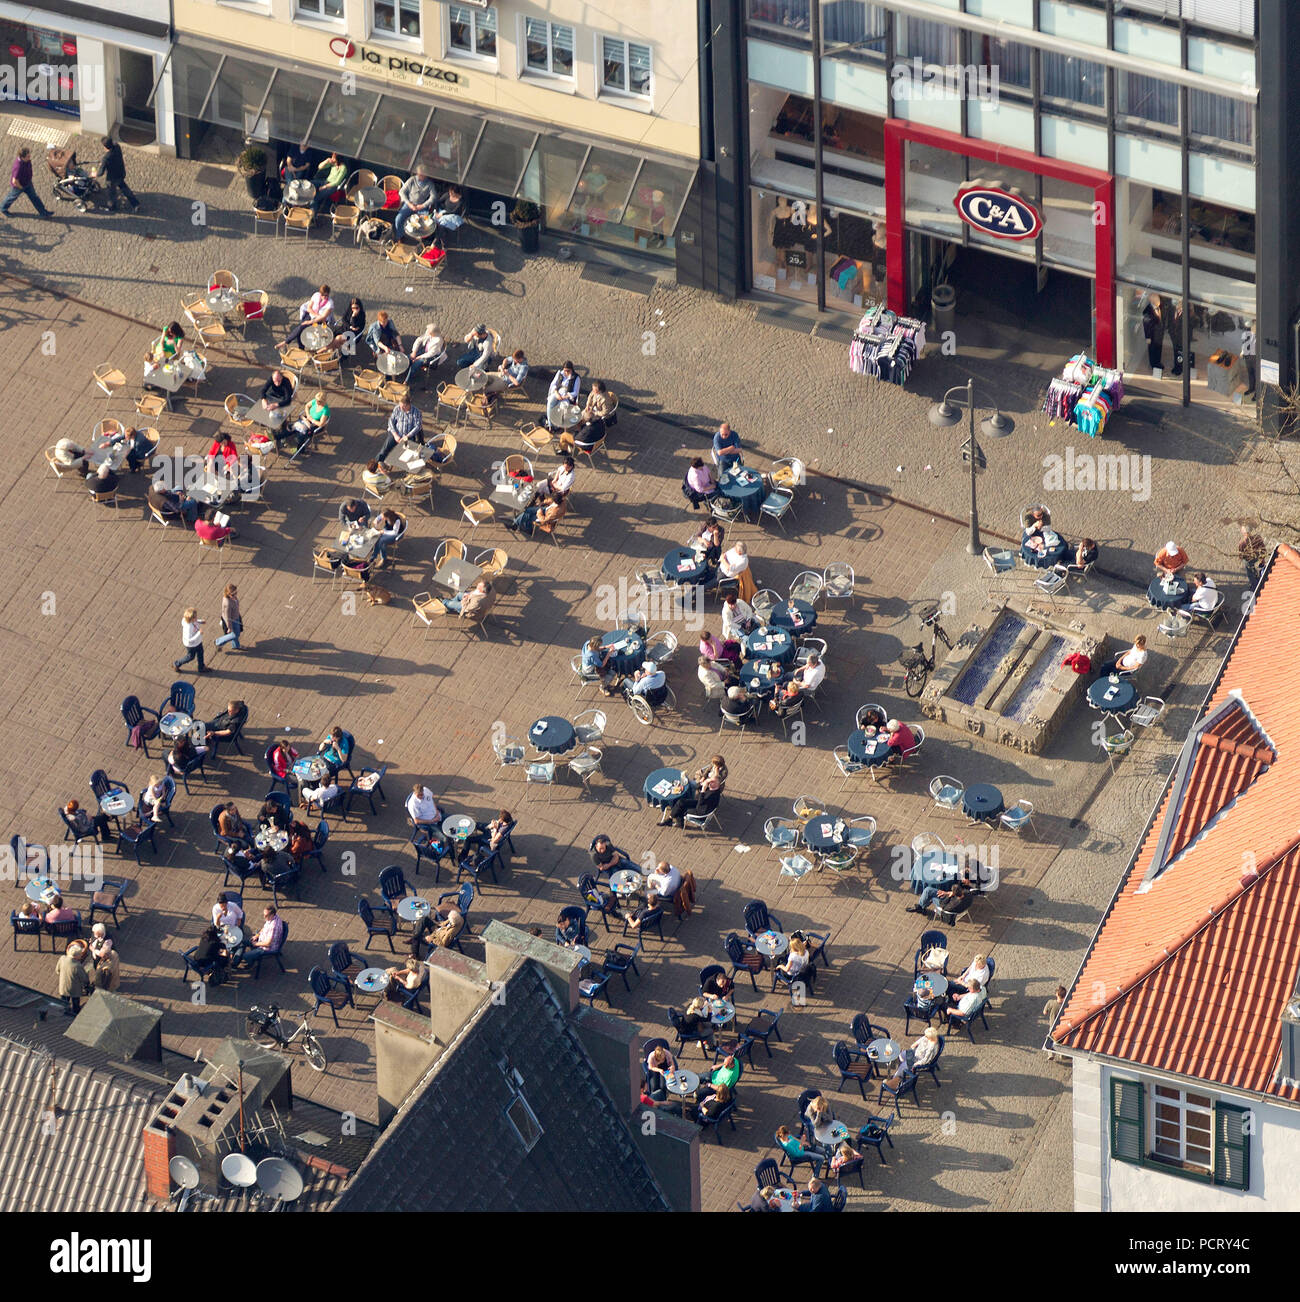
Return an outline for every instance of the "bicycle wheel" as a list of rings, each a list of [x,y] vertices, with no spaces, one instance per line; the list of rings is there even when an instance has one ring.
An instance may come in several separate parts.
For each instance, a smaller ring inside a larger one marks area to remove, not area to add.
[[[636,718],[644,725],[649,725],[653,723],[654,717],[653,709],[645,698],[640,696],[631,696],[629,703],[632,711]]]
[[[905,679],[905,690],[908,697],[914,699],[920,696],[926,684],[928,677],[928,670],[923,666],[918,666],[907,669]]]
[[[313,1033],[309,1031],[304,1034],[303,1041],[303,1047],[304,1053],[311,1067],[318,1072],[325,1070],[327,1063],[322,1047]]]

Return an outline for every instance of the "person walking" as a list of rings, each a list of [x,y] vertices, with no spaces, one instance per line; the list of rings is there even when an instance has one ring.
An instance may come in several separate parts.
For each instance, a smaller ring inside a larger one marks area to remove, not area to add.
[[[13,204],[20,194],[26,194],[41,217],[49,218],[51,214],[41,200],[33,186],[32,177],[31,151],[29,147],[24,146],[19,149],[11,173],[11,187],[4,201],[0,205],[0,213],[8,215]]]
[[[233,583],[228,583],[223,592],[221,621],[223,628],[223,634],[215,640],[215,645],[218,649],[231,643],[233,651],[243,650],[239,640],[243,630],[243,624],[237,586]]]
[[[107,189],[110,203],[116,208],[119,192],[129,200],[133,212],[140,210],[140,202],[128,185],[125,178],[125,163],[120,144],[114,142],[110,136],[102,137],[104,153],[101,159],[99,174]]]
[[[203,626],[205,622],[198,618],[196,609],[188,608],[183,612],[182,633],[183,644],[187,654],[174,662],[174,668],[178,670],[195,658],[198,662],[198,674],[212,672],[205,664],[203,641]]]
[[[74,1017],[80,1012],[80,1000],[91,992],[92,985],[87,966],[88,947],[84,941],[77,939],[69,943],[64,953],[55,964],[56,994],[64,1002],[64,1016]]]

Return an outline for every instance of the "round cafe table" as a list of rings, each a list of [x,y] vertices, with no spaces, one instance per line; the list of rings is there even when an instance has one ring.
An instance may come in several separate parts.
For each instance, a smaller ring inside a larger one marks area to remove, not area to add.
[[[624,869],[611,874],[609,881],[611,889],[620,897],[626,899],[641,890],[644,885],[644,879],[639,871],[635,869]]]
[[[1004,799],[1000,790],[991,784],[981,783],[966,787],[962,796],[962,809],[968,818],[977,821],[990,821],[1000,816],[1005,807]]]
[[[770,626],[798,635],[803,635],[815,627],[817,622],[817,613],[810,603],[797,599],[791,599],[774,607],[769,619]]]
[[[222,938],[228,949],[234,949],[246,943],[246,937],[243,928],[236,926],[227,926],[221,929]]]
[[[205,301],[210,311],[219,315],[227,314],[233,311],[239,302],[238,292],[232,288],[226,287],[220,287],[208,291],[205,295]]]
[[[159,730],[164,737],[173,740],[188,732],[193,727],[194,721],[191,715],[183,711],[169,711],[161,717],[159,724]]]
[[[819,817],[808,821],[803,830],[803,839],[807,848],[819,852],[825,852],[842,844],[845,828],[844,821],[827,817]]]
[[[406,373],[410,366],[410,359],[406,354],[392,350],[379,354],[375,360],[376,369],[386,376],[392,378],[397,378]]]
[[[765,492],[762,476],[755,471],[745,466],[734,466],[716,480],[719,492],[730,501],[739,506],[748,515],[755,514],[762,502]]]
[[[847,749],[852,759],[859,763],[874,766],[884,763],[889,754],[889,746],[886,734],[878,732],[869,737],[863,729],[858,729],[849,735],[847,742]]]
[[[432,215],[425,213],[413,213],[404,227],[404,236],[417,241],[432,235],[436,227],[436,222]]]
[[[311,182],[301,178],[290,181],[284,188],[284,194],[287,204],[291,206],[300,206],[312,203],[316,194],[316,186]]]
[[[1111,683],[1109,677],[1101,677],[1090,686],[1087,693],[1089,705],[1107,714],[1122,714],[1131,710],[1136,703],[1138,694],[1135,685],[1127,679],[1121,679],[1115,683]]]
[[[293,763],[292,772],[295,778],[301,783],[308,780],[319,781],[323,779],[328,772],[328,765],[322,756],[317,756],[302,757]]]
[[[787,952],[789,945],[788,937],[782,933],[770,930],[759,935],[754,938],[754,946],[765,958],[772,959],[779,957]]]
[[[778,1202],[780,1212],[784,1213],[797,1211],[798,1192],[789,1186],[783,1186],[775,1191],[774,1195]]]
[[[741,667],[739,674],[739,683],[751,694],[762,696],[769,696],[784,676],[781,666],[774,660],[747,660]]]
[[[119,818],[129,813],[133,810],[135,802],[129,792],[112,791],[100,799],[100,811],[110,817]]]
[[[795,650],[792,636],[788,631],[774,627],[765,627],[756,630],[744,637],[743,646],[746,659],[766,659],[782,664],[788,663],[793,657]]]
[[[488,381],[488,376],[479,366],[473,365],[462,369],[455,374],[455,384],[469,393],[480,393],[486,388]]]
[[[354,986],[358,991],[370,994],[382,994],[389,986],[391,979],[385,969],[377,968],[368,968],[359,973],[355,979]]]
[[[443,834],[454,840],[463,840],[467,838],[474,832],[476,825],[473,819],[465,815],[452,815],[444,819],[441,826]]]
[[[544,716],[533,723],[528,732],[528,739],[538,752],[557,754],[569,750],[576,742],[576,732],[572,722],[557,716]]]
[[[406,922],[416,923],[428,915],[432,908],[432,904],[424,898],[408,896],[399,902],[396,911],[399,917]]]
[[[713,998],[708,1001],[710,1019],[713,1025],[717,1027],[725,1026],[734,1020],[736,1011],[733,1002],[720,998]]]
[[[645,639],[640,633],[627,629],[617,629],[603,635],[601,641],[602,646],[613,651],[608,667],[616,672],[625,674],[633,672],[644,661]]]
[[[319,324],[305,326],[300,337],[303,346],[307,351],[315,352],[327,347],[333,342],[334,332],[328,325]]]
[[[1069,550],[1068,544],[1065,539],[1054,533],[1051,535],[1056,537],[1056,544],[1046,547],[1042,554],[1024,544],[1020,550],[1020,556],[1026,563],[1035,568],[1048,569],[1064,560]]]
[[[939,972],[924,972],[916,977],[914,984],[913,991],[918,1000],[924,1002],[932,1002],[946,994],[948,987],[948,979]]]
[[[387,201],[386,191],[376,185],[375,187],[362,187],[356,190],[352,197],[352,201],[358,209],[367,214],[376,212],[383,209]]]
[[[667,1091],[675,1096],[684,1097],[694,1094],[700,1083],[700,1077],[694,1072],[684,1068],[679,1068],[674,1071],[666,1074],[664,1078]]]
[[[695,784],[684,771],[675,768],[665,767],[651,772],[646,778],[643,785],[643,794],[648,804],[653,807],[664,807],[685,795],[689,800],[695,793]]]
[[[891,1065],[898,1060],[901,1054],[900,1046],[890,1039],[882,1038],[876,1038],[869,1043],[867,1049],[867,1055],[874,1062],[880,1065]]]
[[[97,468],[105,463],[109,462],[113,471],[119,470],[126,461],[127,449],[125,443],[104,443],[87,454],[87,460],[88,464]]]
[[[43,896],[48,891],[58,891],[58,884],[55,878],[47,875],[41,875],[30,878],[25,887],[25,894],[30,901],[37,903],[45,902]]]
[[[680,547],[672,550],[665,557],[662,567],[662,574],[667,581],[685,584],[695,584],[703,582],[709,577],[712,568],[704,558],[689,547]]]
[[[1148,586],[1147,597],[1149,604],[1159,609],[1168,609],[1182,604],[1188,599],[1189,583],[1178,574],[1167,580],[1163,576],[1157,575]]]
[[[838,1120],[833,1120],[814,1127],[814,1136],[818,1143],[829,1146],[839,1143],[847,1139],[849,1132],[846,1124]]]
[[[274,851],[279,852],[287,849],[289,844],[289,832],[274,826],[258,831],[254,838],[254,845],[260,850],[272,849]]]

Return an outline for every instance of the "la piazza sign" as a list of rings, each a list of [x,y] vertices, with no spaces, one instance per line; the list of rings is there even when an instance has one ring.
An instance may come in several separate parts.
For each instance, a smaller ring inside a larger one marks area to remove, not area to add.
[[[343,64],[354,59],[361,64],[385,70],[389,76],[402,81],[414,80],[418,83],[429,80],[460,88],[466,85],[466,77],[455,70],[421,62],[420,60],[355,44],[346,37],[339,36],[331,39],[329,49]]]

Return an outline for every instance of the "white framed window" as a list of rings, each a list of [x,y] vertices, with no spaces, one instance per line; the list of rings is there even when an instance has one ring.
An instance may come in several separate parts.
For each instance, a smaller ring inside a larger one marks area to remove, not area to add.
[[[598,36],[598,64],[601,70],[601,88],[603,92],[630,95],[646,99],[652,98],[652,61],[651,48],[646,45],[606,36]]]
[[[1210,1096],[1157,1083],[1151,1087],[1151,1152],[1153,1156],[1209,1171],[1213,1170],[1213,1101]]]
[[[497,56],[497,15],[494,8],[480,9],[469,5],[452,3],[448,7],[449,26],[448,39],[448,52],[494,60]]]
[[[297,15],[312,18],[334,20],[341,20],[344,16],[344,5],[343,0],[295,0],[295,11]]]
[[[419,0],[373,0],[373,31],[378,34],[418,39],[421,33]]]
[[[571,78],[574,71],[574,28],[565,25],[552,23],[546,20],[526,17],[524,21],[524,69],[529,72]]]

